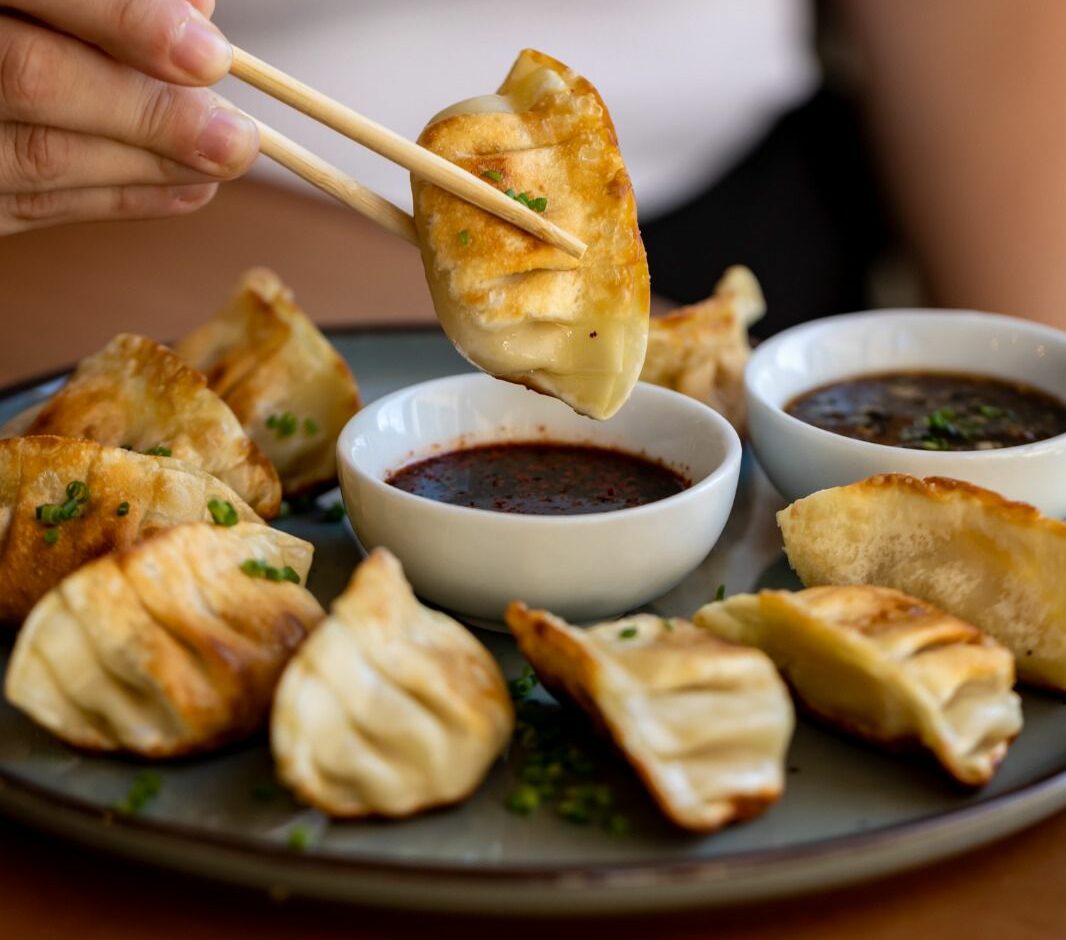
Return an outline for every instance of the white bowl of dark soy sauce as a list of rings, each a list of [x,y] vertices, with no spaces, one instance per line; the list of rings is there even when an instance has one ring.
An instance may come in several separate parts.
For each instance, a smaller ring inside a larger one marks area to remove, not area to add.
[[[415,589],[424,599],[462,614],[499,622],[509,601],[518,599],[582,622],[626,612],[667,591],[704,560],[722,532],[732,506],[739,474],[741,446],[733,427],[714,410],[675,392],[639,383],[626,405],[608,421],[585,419],[557,400],[478,373],[430,381],[401,390],[365,407],[343,430],[337,446],[344,501],[357,536],[365,547],[386,546],[400,559]],[[388,481],[400,470],[457,450],[518,443],[545,443],[609,449],[651,461],[684,478],[684,488],[645,504],[599,512],[586,504],[578,514],[508,511],[458,505],[406,491]]]
[[[975,312],[911,309],[848,314],[816,320],[785,331],[760,344],[753,354],[744,373],[750,436],[759,461],[778,490],[791,501],[825,488],[845,485],[885,471],[964,480],[1034,506],[1051,517],[1066,518],[1066,434],[1061,433],[1009,447],[982,429],[983,420],[994,427],[1002,409],[977,402],[947,408],[941,401],[927,416],[915,416],[905,446],[895,446],[847,436],[812,425],[789,413],[790,405],[809,392],[861,377],[900,373],[985,377],[1032,390],[1062,408],[1066,402],[1066,332],[1015,318]]]

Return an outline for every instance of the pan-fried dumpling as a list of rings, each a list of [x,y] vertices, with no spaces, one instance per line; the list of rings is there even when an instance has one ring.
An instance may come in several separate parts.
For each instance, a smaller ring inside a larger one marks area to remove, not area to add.
[[[695,623],[726,639],[760,648],[770,656],[808,709],[828,721],[864,738],[894,747],[920,745],[930,749],[947,771],[960,782],[974,787],[988,783],[1022,725],[1021,703],[1014,691],[1014,660],[1009,652],[976,628],[928,604],[895,590],[868,586],[810,588],[801,592],[764,591],[756,595],[739,595],[706,606],[694,616]]]
[[[698,400],[720,412],[739,430],[743,430],[745,423],[743,380],[744,369],[750,354],[747,329],[765,313],[765,302],[758,282],[749,269],[735,265],[727,270],[710,297],[705,300],[651,320],[647,353],[640,377],[643,381],[673,389]]]
[[[424,146],[519,198],[589,245],[580,261],[437,187],[413,177],[414,216],[421,241],[426,274],[438,318],[457,349],[476,366],[493,375],[562,399],[577,411],[595,418],[608,418],[626,401],[639,375],[647,341],[650,294],[648,270],[630,181],[619,151],[614,128],[601,97],[588,81],[547,55],[525,49],[497,93],[459,103],[433,118],[418,140]]]
[[[1066,523],[1045,517],[1028,504],[1011,502],[990,491],[952,479],[933,477],[923,479],[887,473],[851,485],[819,491],[782,510],[777,517],[790,563],[805,585],[871,584],[894,588],[932,603],[985,631],[1014,654],[1021,681],[1066,691],[1066,559]]]
[[[157,531],[186,521],[262,521],[228,486],[198,468],[170,458],[148,456],[87,441],[43,436],[0,440],[0,622],[21,621],[43,595],[81,565],[113,550],[126,548]]]
[[[142,452],[160,449],[219,478],[242,497],[262,518],[276,516],[281,498],[281,486],[273,466],[249,438],[229,407],[207,387],[206,378],[171,351],[146,337],[121,333],[100,352],[84,359],[64,386],[25,424],[18,418],[0,431],[0,437],[40,435],[79,438]]]
[[[360,565],[345,593],[334,602],[332,612],[288,665],[278,689],[271,720],[271,741],[280,779],[302,799],[334,817],[404,816],[464,799],[475,790],[510,738],[515,718],[506,685],[493,656],[463,627],[442,613],[425,608],[416,600],[396,558],[379,548]]]
[[[275,465],[287,496],[314,491],[329,485],[336,479],[336,441],[343,426],[360,407],[358,388],[346,363],[306,315],[294,303],[291,293],[274,273],[264,268],[246,272],[228,306],[212,320],[192,332],[176,345],[175,352],[207,375],[209,385],[230,407],[253,440]]]
[[[210,749],[248,735],[264,723],[281,670],[309,631],[324,617],[324,610],[303,586],[314,552],[309,542],[259,524],[244,523],[229,527],[197,523],[174,527],[130,549],[98,559],[65,578],[35,606],[17,640],[6,678],[6,699],[56,736],[77,747],[105,751],[127,751],[155,759]]]
[[[552,614],[514,602],[506,611],[506,622],[542,683],[552,692],[575,702],[607,733],[640,776],[663,812],[677,825],[693,831],[712,831],[734,821],[755,816],[779,798],[783,789],[784,759],[795,721],[788,693],[770,660],[760,651],[725,642],[681,619],[667,619],[645,614],[585,629],[574,628]]]

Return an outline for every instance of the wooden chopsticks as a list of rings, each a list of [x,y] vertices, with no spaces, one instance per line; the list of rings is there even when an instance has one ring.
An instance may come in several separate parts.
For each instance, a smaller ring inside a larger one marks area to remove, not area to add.
[[[404,167],[409,171],[507,221],[577,258],[583,255],[587,247],[581,240],[462,168],[367,118],[235,46],[231,71],[232,75]],[[321,189],[402,237],[417,242],[410,216],[305,149],[260,123],[264,153]]]

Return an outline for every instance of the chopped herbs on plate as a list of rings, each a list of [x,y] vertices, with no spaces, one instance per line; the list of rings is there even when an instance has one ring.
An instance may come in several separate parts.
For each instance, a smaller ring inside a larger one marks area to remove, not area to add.
[[[126,814],[137,814],[147,807],[158,795],[162,788],[162,778],[157,771],[147,770],[136,775],[126,796],[112,807],[115,811]]]
[[[629,820],[617,807],[615,794],[611,786],[597,778],[607,760],[605,744],[568,728],[562,708],[526,698],[532,689],[522,681],[536,683],[535,675],[527,667],[522,676],[511,682],[512,695],[516,698],[517,722],[512,748],[518,756],[514,763],[517,781],[504,800],[505,808],[516,815],[529,817],[541,810],[550,810],[558,817],[572,824],[597,826],[613,834],[628,832]]]
[[[480,175],[494,182],[498,183],[502,182],[503,178],[502,173],[493,169],[487,169],[482,171]]]
[[[158,445],[146,451],[144,455],[164,457],[172,457],[172,449],[164,445]]]
[[[323,510],[323,517],[326,522],[335,523],[342,521],[346,517],[345,507],[341,501],[335,501]]]

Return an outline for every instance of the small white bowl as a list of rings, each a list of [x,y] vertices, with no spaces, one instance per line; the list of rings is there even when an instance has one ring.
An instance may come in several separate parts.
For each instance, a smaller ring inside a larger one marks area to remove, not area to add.
[[[1066,401],[1066,332],[1009,317],[972,312],[917,309],[849,314],[821,319],[786,330],[756,347],[744,374],[750,435],[758,460],[777,489],[791,501],[824,488],[847,484],[881,472],[902,472],[922,477],[932,475],[962,479],[1031,504],[1053,517],[1066,517],[1066,435],[1010,448],[971,452],[928,451],[888,446],[852,439],[808,425],[782,410],[795,396],[826,384],[871,373],[910,370],[969,372],[1022,381]]]
[[[499,622],[508,603],[516,598],[577,621],[623,613],[670,589],[702,561],[718,539],[731,510],[739,474],[741,446],[735,431],[721,415],[688,397],[650,385],[638,384],[625,408],[603,423],[579,416],[559,401],[477,373],[424,382],[389,395],[361,410],[342,431],[337,445],[341,488],[353,527],[364,547],[386,546],[399,558],[417,592],[427,600],[460,613]],[[676,495],[636,508],[574,516],[512,514],[450,505],[407,493],[384,482],[390,473],[410,463],[465,446],[494,442],[543,440],[608,446],[656,459],[684,474],[694,485]]]

